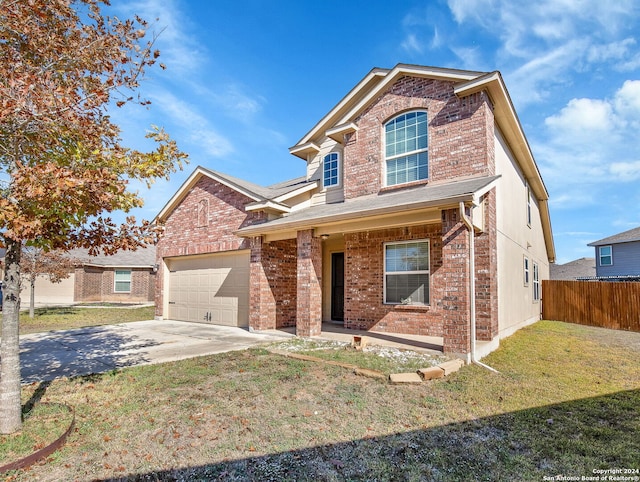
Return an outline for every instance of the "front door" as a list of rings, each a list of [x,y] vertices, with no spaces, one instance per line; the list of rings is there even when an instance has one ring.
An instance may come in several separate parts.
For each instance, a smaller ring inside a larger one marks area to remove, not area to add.
[[[337,321],[344,321],[344,253],[340,252],[341,253],[332,253],[331,264],[331,319]]]

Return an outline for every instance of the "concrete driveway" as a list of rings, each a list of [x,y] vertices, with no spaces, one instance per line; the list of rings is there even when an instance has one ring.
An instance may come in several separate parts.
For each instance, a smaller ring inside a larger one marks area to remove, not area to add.
[[[46,381],[61,377],[70,377],[105,372],[119,368],[172,361],[199,356],[244,349],[261,344],[289,338],[289,334],[278,331],[250,332],[240,328],[163,320],[136,322],[33,334],[21,336],[21,374],[23,383]]]

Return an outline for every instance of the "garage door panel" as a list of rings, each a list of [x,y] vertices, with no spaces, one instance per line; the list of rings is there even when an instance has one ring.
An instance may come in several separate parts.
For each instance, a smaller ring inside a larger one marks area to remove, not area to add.
[[[169,315],[170,319],[237,326],[248,326],[249,284],[249,251],[232,253],[207,255],[209,256],[172,258],[166,261],[170,271],[169,278]]]

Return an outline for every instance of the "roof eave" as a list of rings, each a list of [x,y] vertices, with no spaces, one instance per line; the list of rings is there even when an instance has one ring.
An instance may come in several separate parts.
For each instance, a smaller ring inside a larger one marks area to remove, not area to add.
[[[334,214],[322,216],[315,218],[296,221],[279,223],[271,226],[267,223],[260,224],[243,228],[234,233],[243,237],[251,237],[275,232],[315,228],[325,225],[369,217],[374,217],[389,214],[397,214],[426,209],[456,207],[462,202],[469,203],[474,203],[476,199],[475,193],[464,193],[450,198],[435,200],[422,201],[414,203],[397,206],[386,207],[362,211],[350,212],[342,214]]]
[[[202,177],[208,177],[242,194],[255,201],[263,201],[264,198],[241,187],[217,175],[213,172],[201,166],[197,166],[191,175],[185,181],[174,195],[161,210],[158,215],[154,218],[153,223],[157,224],[165,221],[171,212],[182,202],[189,192]]]

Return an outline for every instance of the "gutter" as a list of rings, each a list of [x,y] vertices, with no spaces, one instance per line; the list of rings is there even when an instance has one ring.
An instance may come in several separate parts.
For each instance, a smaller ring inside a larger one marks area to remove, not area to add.
[[[475,237],[474,228],[471,220],[467,215],[465,211],[465,203],[460,201],[459,206],[460,216],[463,222],[469,231],[470,236],[469,245],[469,279],[470,301],[470,333],[471,355],[471,363],[478,365],[495,373],[499,373],[497,370],[479,361],[476,357],[476,313],[475,274]]]

